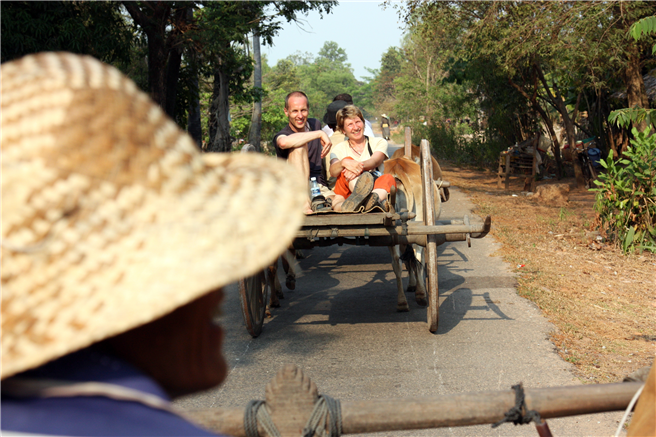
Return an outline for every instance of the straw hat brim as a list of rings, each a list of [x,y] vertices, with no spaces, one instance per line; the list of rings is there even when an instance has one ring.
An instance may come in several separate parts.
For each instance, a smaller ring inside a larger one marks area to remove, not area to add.
[[[290,244],[302,222],[307,182],[284,161],[255,154],[201,154],[190,137],[176,126],[135,84],[115,69],[89,57],[63,53],[45,53],[2,64],[2,379],[158,318],[212,290],[253,274],[275,259]]]

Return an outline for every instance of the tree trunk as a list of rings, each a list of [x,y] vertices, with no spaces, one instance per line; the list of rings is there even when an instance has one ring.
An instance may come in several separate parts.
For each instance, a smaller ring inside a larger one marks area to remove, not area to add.
[[[262,100],[260,96],[254,103],[250,129],[249,131],[248,142],[255,147],[257,152],[261,152],[261,146],[260,142],[262,122]],[[254,30],[253,35],[253,44],[254,70],[253,74],[254,78],[254,87],[261,89],[262,87],[262,69],[260,47],[260,40],[258,32]]]
[[[176,111],[177,89],[182,56],[182,47],[174,47],[170,52],[166,73],[166,95],[165,99],[166,103],[165,109],[167,114],[174,120],[176,119]]]
[[[560,143],[554,130],[553,123],[548,115],[540,105],[537,100],[537,93],[534,93],[533,96],[529,96],[525,90],[510,79],[510,84],[515,88],[531,103],[532,107],[536,110],[543,120],[549,131],[553,143],[552,145],[554,156],[556,163],[556,173],[559,180],[562,176],[562,161],[560,153]]]
[[[143,30],[146,33],[148,42],[148,77],[150,94],[152,99],[166,111],[166,76],[169,51],[166,41],[166,26],[168,22],[171,5],[169,2],[154,2],[152,7],[148,8],[149,14],[144,13],[136,2],[124,1],[123,5],[130,14],[133,19]]]
[[[148,72],[150,93],[153,100],[165,110],[166,105],[166,70],[168,50],[163,40],[156,36],[154,38],[148,37]]]
[[[625,84],[627,88],[627,99],[629,108],[638,108],[649,109],[649,104],[644,83],[641,72],[640,63],[640,55],[636,44],[632,44],[628,55],[627,66],[624,73]],[[648,126],[644,120],[639,123],[633,125],[641,132]]]
[[[199,148],[202,149],[202,131],[200,107],[199,92],[199,75],[196,57],[194,53],[190,57],[190,65],[193,70],[192,77],[190,83],[190,98],[188,112],[188,132],[194,140]]]
[[[561,115],[564,127],[566,131],[568,143],[571,150],[574,151],[576,145],[574,125],[570,117],[559,89],[554,80],[552,85],[556,94],[554,97],[539,64],[534,63],[534,68],[545,90],[546,94]],[[573,161],[577,186],[584,186],[585,182],[583,176],[578,160],[575,158]],[[560,158],[560,151],[558,151],[558,158]]]
[[[207,151],[212,152],[232,152],[232,139],[230,135],[229,110],[229,76],[222,71],[220,61],[214,71],[214,79],[212,101],[210,109],[209,128],[209,134],[210,136]]]

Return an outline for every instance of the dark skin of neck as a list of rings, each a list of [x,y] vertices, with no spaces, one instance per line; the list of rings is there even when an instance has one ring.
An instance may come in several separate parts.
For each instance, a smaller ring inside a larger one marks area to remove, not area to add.
[[[223,298],[223,291],[220,289],[209,293],[191,302],[156,320],[104,341],[103,345],[109,348],[119,356],[142,370],[158,382],[172,398],[213,387],[221,383],[227,377],[227,365],[222,355],[223,331],[211,322]]]

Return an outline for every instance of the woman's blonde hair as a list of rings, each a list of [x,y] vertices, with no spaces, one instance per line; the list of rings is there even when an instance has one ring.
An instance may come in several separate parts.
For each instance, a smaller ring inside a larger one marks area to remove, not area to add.
[[[347,118],[351,118],[358,117],[362,120],[363,124],[365,122],[364,117],[360,109],[353,105],[348,105],[338,111],[336,115],[337,127],[344,133],[344,123]]]

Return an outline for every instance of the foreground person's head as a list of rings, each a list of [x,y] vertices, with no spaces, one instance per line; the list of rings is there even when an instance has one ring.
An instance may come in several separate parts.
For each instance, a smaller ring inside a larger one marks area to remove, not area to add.
[[[257,154],[201,154],[190,137],[176,126],[136,85],[117,70],[89,57],[50,52],[2,64],[2,380],[97,343],[149,374],[173,395],[215,386],[224,379],[227,370],[220,351],[222,333],[211,321],[222,298],[221,287],[261,270],[287,247],[304,218],[301,210],[307,184],[283,163]]]

